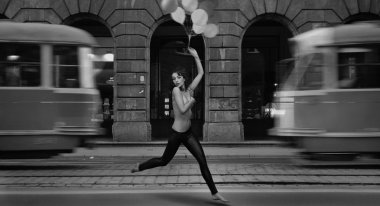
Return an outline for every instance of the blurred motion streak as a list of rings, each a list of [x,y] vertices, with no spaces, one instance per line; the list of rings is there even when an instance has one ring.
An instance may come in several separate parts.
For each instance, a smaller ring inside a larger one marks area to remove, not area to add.
[[[0,122],[0,155],[16,154],[22,156],[31,157],[34,153],[39,153],[45,156],[51,156],[63,152],[71,152],[74,147],[81,146],[85,137],[90,137],[101,133],[99,126],[99,117],[98,113],[101,108],[99,93],[94,84],[93,63],[91,58],[92,48],[96,43],[93,37],[86,32],[72,27],[61,25],[52,25],[37,23],[26,23],[0,22]]]
[[[306,159],[315,159],[322,156],[330,158],[337,155],[344,156],[348,161],[364,155],[376,159],[380,159],[380,32],[380,21],[369,21],[345,25],[315,29],[296,36],[289,41],[293,50],[293,58],[281,61],[278,65],[278,73],[280,78],[277,92],[274,95],[275,100],[271,110],[275,118],[275,127],[271,130],[271,134],[292,139],[296,145],[303,149]]]

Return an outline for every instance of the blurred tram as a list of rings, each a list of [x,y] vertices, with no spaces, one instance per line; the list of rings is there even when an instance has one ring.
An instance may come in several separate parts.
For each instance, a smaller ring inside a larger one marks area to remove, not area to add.
[[[68,26],[37,23],[0,22],[0,154],[23,154],[27,156],[38,152],[47,156],[55,155],[64,152],[70,152],[76,147],[84,143],[84,139],[101,133],[96,115],[101,104],[99,93],[94,84],[94,77],[91,58],[92,48],[96,43],[94,38],[84,31]]]
[[[275,118],[275,127],[269,132],[273,135],[290,138],[302,149],[305,159],[314,160],[331,160],[338,156],[345,160],[353,160],[361,156],[380,158],[380,27],[380,22],[359,22],[354,24],[314,29],[299,35],[289,40],[294,52],[294,58],[285,60],[279,63],[278,72],[282,79],[279,83],[272,109],[272,113]]]

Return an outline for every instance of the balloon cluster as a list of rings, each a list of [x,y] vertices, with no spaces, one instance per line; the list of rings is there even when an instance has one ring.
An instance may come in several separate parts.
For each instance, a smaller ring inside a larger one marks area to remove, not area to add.
[[[211,38],[215,37],[218,33],[219,29],[217,25],[213,23],[209,23],[209,17],[213,14],[214,9],[217,5],[217,0],[161,0],[161,7],[163,11],[170,14],[173,20],[179,23],[184,26],[186,32],[189,37],[189,41],[192,36],[203,34],[206,38]]]

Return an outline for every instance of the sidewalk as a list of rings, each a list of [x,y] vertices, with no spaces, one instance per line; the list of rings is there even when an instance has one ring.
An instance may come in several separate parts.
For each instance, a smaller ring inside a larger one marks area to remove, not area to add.
[[[165,142],[143,143],[98,143],[92,148],[79,148],[72,153],[63,154],[58,157],[45,160],[19,160],[3,163],[4,170],[0,170],[0,188],[49,188],[121,188],[125,189],[146,188],[156,187],[162,189],[169,187],[200,187],[207,188],[199,170],[199,166],[192,156],[185,147],[181,146],[173,160],[170,164],[163,167],[158,167],[132,174],[129,170],[134,167],[136,162],[153,157],[161,156],[165,148]],[[377,166],[373,168],[337,167],[300,167],[288,162],[298,154],[298,150],[282,144],[271,144],[260,142],[245,142],[241,144],[215,143],[202,143],[208,162],[209,168],[218,187],[255,187],[259,185],[266,187],[281,187],[285,186],[296,187],[300,185],[308,186],[337,187],[380,188],[380,170]]]
[[[263,158],[267,159],[269,158],[278,159],[291,158],[297,155],[298,149],[287,146],[285,143],[277,141],[250,141],[246,142],[201,142],[202,145],[207,158],[209,159],[244,158],[242,159],[251,158]],[[78,148],[74,153],[66,154],[64,156],[75,156],[94,157],[98,156],[139,158],[147,158],[161,156],[164,151],[166,145],[166,141],[144,143],[138,142],[119,142],[101,141],[91,142],[91,148]],[[182,144],[176,154],[175,158],[192,158],[192,155]]]

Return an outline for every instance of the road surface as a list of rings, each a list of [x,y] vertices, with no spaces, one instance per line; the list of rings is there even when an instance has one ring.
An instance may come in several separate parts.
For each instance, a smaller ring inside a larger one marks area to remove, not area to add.
[[[105,189],[99,190],[33,190],[4,191],[0,192],[0,205],[5,206],[31,206],[35,205],[42,206],[73,206],[77,205],[84,206],[123,206],[127,205],[150,206],[154,205],[173,206],[187,205],[191,206],[222,205],[251,206],[255,205],[266,206],[312,206],[376,206],[380,205],[380,190],[365,190],[361,189],[357,190],[333,189],[225,189],[220,191],[229,201],[228,203],[212,200],[208,191],[203,189],[187,189],[175,188],[165,190],[130,189],[126,190],[109,190]]]

